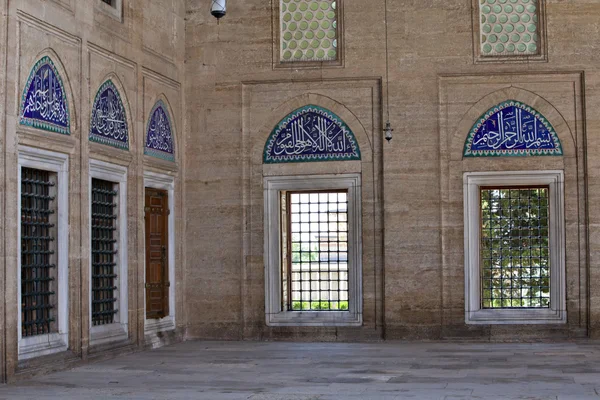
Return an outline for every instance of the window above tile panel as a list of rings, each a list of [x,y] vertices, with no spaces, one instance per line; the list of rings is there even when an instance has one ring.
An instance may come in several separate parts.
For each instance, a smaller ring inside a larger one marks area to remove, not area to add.
[[[274,13],[277,36],[274,47],[275,57],[275,67],[291,67],[296,68],[309,67],[338,66],[342,65],[341,14],[341,1],[337,0],[279,0],[275,5]]]
[[[473,12],[475,59],[476,63],[486,62],[535,61],[547,61],[546,48],[545,21],[545,0],[473,0]]]

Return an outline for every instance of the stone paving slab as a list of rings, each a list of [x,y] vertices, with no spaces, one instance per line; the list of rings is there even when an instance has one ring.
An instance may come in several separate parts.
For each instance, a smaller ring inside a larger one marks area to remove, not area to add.
[[[519,344],[513,343],[415,343],[407,342],[355,343],[224,342],[187,342],[151,351],[138,353],[36,378],[13,385],[0,386],[0,400],[39,399],[88,399],[177,400],[184,399],[217,400],[367,400],[371,399],[390,400],[410,399],[427,400],[463,400],[470,399],[503,400],[511,399],[542,400],[600,399],[600,342]]]

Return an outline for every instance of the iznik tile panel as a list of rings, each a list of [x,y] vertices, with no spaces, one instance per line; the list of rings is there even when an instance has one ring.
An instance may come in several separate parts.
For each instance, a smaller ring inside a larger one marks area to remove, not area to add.
[[[465,144],[464,157],[495,156],[519,156],[542,155],[562,155],[563,153],[560,141],[553,127],[541,114],[531,107],[517,101],[509,100],[492,108],[482,115],[470,131]]]
[[[158,101],[151,111],[149,122],[148,122],[144,154],[170,161],[175,161],[174,152],[174,142],[172,134],[172,129],[171,120],[166,106],[163,101]]]
[[[481,51],[482,56],[539,55],[539,20],[538,0],[480,0],[480,17]]]
[[[330,111],[314,105],[309,105],[296,110],[283,119],[272,132],[266,144],[263,159],[264,163],[279,163],[317,161],[331,161],[360,160],[361,156],[359,147],[354,135],[343,121],[336,115]]]
[[[337,2],[330,0],[280,0],[281,53],[281,62],[306,61],[332,61],[337,59]]]
[[[20,112],[20,124],[29,126],[40,129],[63,134],[70,134],[70,117],[68,104],[65,90],[63,82],[54,64],[50,58],[45,56],[36,63],[31,72],[25,87],[22,97]]]
[[[123,149],[129,149],[128,134],[128,126],[125,108],[118,91],[112,81],[107,80],[100,88],[97,94],[93,105],[90,126],[90,131],[89,140]]]

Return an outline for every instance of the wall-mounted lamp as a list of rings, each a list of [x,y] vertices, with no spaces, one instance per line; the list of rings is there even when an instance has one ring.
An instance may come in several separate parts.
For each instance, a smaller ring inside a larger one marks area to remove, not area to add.
[[[391,141],[393,135],[392,134],[394,130],[393,128],[392,130],[391,124],[388,120],[384,129],[384,136],[385,138],[388,142]]]
[[[386,101],[387,121],[384,129],[383,130],[385,139],[389,142],[392,140],[394,130],[392,129],[390,121],[390,115],[389,92],[389,65],[388,42],[388,35],[387,0],[384,1],[385,9],[384,17],[385,25],[385,44],[386,66]]]
[[[218,19],[223,18],[226,14],[226,0],[212,0],[211,14]]]

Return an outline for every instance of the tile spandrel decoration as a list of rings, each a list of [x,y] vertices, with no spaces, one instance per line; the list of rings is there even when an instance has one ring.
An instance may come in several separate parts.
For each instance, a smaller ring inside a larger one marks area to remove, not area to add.
[[[113,82],[109,80],[102,85],[97,94],[93,106],[90,127],[90,140],[96,142],[127,150],[129,146],[128,127],[126,114],[124,106],[118,91]]]
[[[314,105],[308,105],[293,112],[283,119],[272,132],[265,146],[264,163],[306,162],[311,161],[331,161],[360,160],[361,156],[358,144],[353,134],[344,122],[336,115],[330,111]]]
[[[528,56],[540,54],[539,19],[539,0],[479,0],[480,22],[480,37],[481,53],[482,57],[491,56]]]
[[[33,68],[28,79],[22,98],[20,113],[20,124],[48,131],[69,135],[70,133],[70,122],[69,109],[63,82],[54,64],[50,58],[46,56],[38,61]]]
[[[493,107],[480,117],[469,133],[464,150],[464,157],[499,156],[563,155],[561,143],[553,127],[541,114],[531,107],[517,101],[510,100]]]
[[[175,161],[171,121],[165,105],[162,101],[158,101],[151,112],[148,124],[144,154],[170,161]]]
[[[329,0],[280,0],[280,46],[280,62],[307,61],[335,61],[338,57],[337,16],[337,2]]]

